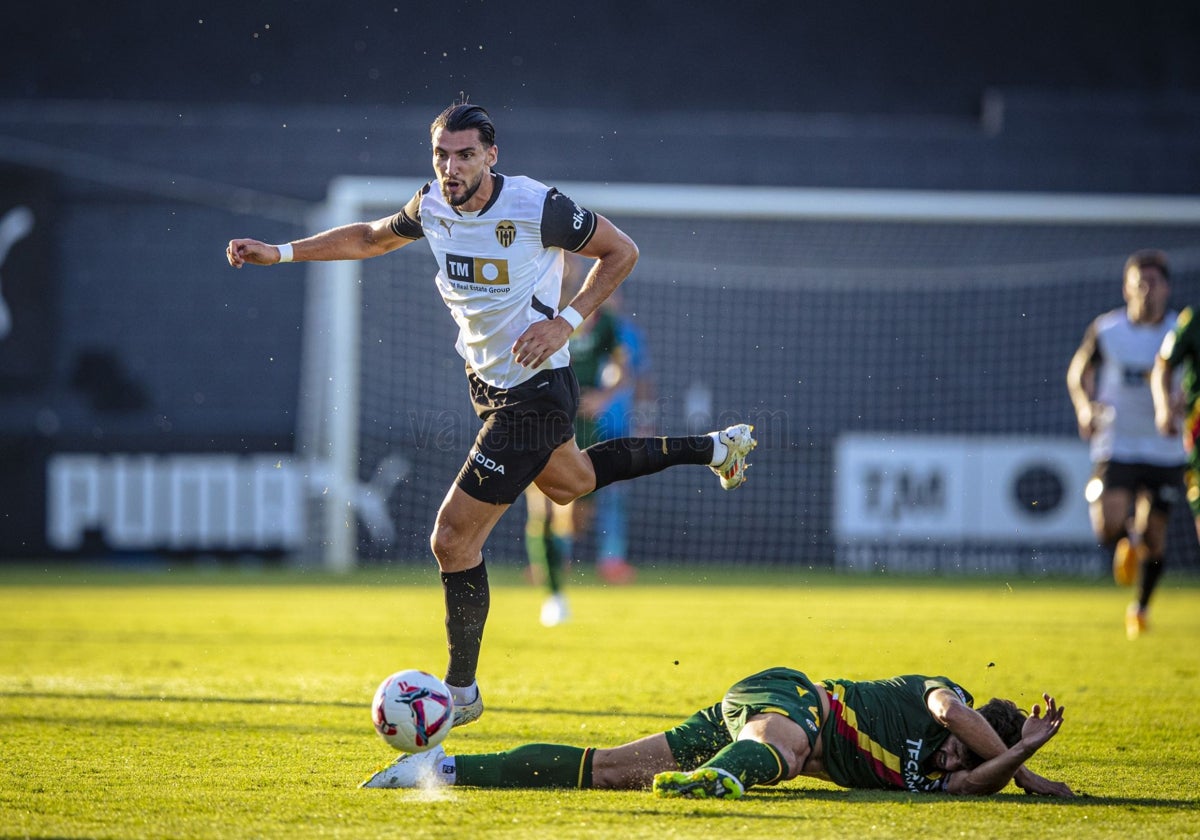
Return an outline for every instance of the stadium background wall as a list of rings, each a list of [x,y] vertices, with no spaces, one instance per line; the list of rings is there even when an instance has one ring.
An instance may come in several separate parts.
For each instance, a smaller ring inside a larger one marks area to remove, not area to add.
[[[223,243],[240,234],[278,242],[304,234],[335,176],[413,173],[426,156],[428,119],[463,88],[498,116],[503,170],[558,181],[1200,195],[1200,68],[1197,9],[1186,2],[1090,9],[1085,23],[1068,9],[1027,2],[972,9],[962,21],[936,4],[897,3],[884,13],[851,4],[801,10],[696,2],[687,21],[637,5],[461,4],[458,18],[480,49],[444,42],[440,28],[387,9],[333,15],[333,4],[261,3],[250,12],[234,4],[64,3],[12,9],[0,39],[0,211],[33,201],[39,224],[0,267],[3,291],[26,338],[0,348],[0,558],[23,559],[47,553],[46,467],[56,453],[277,453],[282,460],[295,450],[302,379],[303,269],[232,272],[222,262]],[[742,540],[710,549],[724,561],[832,563],[832,445],[841,430],[1072,437],[1062,377],[1067,358],[1090,316],[1119,303],[1116,271],[1126,248],[1160,244],[1178,257],[1175,303],[1197,299],[1194,230],[1085,231],[1069,248],[1040,234],[996,240],[984,231],[936,230],[898,279],[877,283],[882,263],[906,254],[908,234],[898,226],[864,227],[844,238],[821,224],[805,224],[755,243],[742,228],[622,219],[643,244],[644,273],[629,284],[630,303],[647,322],[660,396],[671,406],[687,395],[693,371],[725,364],[722,347],[755,373],[735,387],[715,386],[713,406],[762,419],[771,430],[745,498],[728,498]],[[675,500],[686,515],[638,507],[639,547],[648,559],[647,520],[675,521],[682,560],[696,559],[712,515],[690,510],[692,480],[654,484],[654,498]],[[725,274],[756,289],[748,325],[716,340],[705,325],[720,309],[712,250],[768,273]],[[398,533],[423,551],[429,511],[408,499]],[[460,380],[446,334],[427,349],[450,389]],[[456,458],[408,466],[439,494]],[[1001,275],[974,284],[961,266],[995,260]],[[428,259],[409,254],[400,259],[427,289]],[[449,328],[448,319],[426,295],[430,330]],[[615,68],[605,43],[621,43],[629,66]],[[126,553],[91,538],[87,557]],[[1002,313],[1022,330],[1006,337],[989,313]],[[874,360],[895,360],[903,374],[877,374]],[[513,534],[501,533],[499,556],[515,554]],[[1196,563],[1192,546],[1180,538],[1181,563]],[[1035,265],[1034,279],[1013,279],[1021,263]],[[783,504],[773,510],[754,504],[766,495]],[[686,84],[661,68],[687,68]]]
[[[839,194],[821,193],[825,206],[800,218],[768,218],[741,210],[753,202],[733,196],[725,213],[696,210],[689,191],[663,185],[624,212],[616,204],[607,212],[640,243],[643,258],[623,290],[623,303],[646,337],[659,401],[651,421],[660,433],[698,432],[739,421],[754,422],[760,442],[747,488],[728,495],[686,470],[669,471],[628,485],[635,554],[658,562],[797,563],[865,571],[892,570],[1099,573],[1105,564],[1090,536],[1082,495],[1088,469],[1064,386],[1064,367],[1092,316],[1119,303],[1121,265],[1134,243],[1152,239],[1175,254],[1174,290],[1184,301],[1196,293],[1200,204],[1169,201],[1156,225],[1144,201],[1125,222],[946,220],[839,218]],[[476,430],[456,354],[429,352],[453,344],[454,329],[429,281],[430,260],[406,256],[316,269],[316,288],[352,289],[362,326],[333,340],[340,348],[357,338],[360,366],[357,433],[347,445],[358,456],[354,481],[387,494],[401,545],[420,545],[445,489],[424,476],[454,474]],[[345,217],[382,216],[388,193],[409,194],[420,180],[364,179],[364,198]],[[488,556],[520,560],[521,517],[500,522]],[[845,515],[864,463],[882,473],[875,494],[889,497]],[[1177,511],[1175,562],[1193,567],[1196,543],[1188,516]],[[364,529],[356,551],[360,557],[388,558],[397,547]],[[624,188],[565,184],[593,207]],[[927,195],[880,195],[877,204],[935,204]],[[1014,196],[997,194],[983,204],[992,217],[1011,207]],[[332,435],[304,434],[300,448],[322,453]],[[344,413],[347,396],[338,396],[307,422]],[[322,383],[348,375],[323,366],[307,380]],[[319,296],[309,309],[332,314],[339,305]],[[1083,207],[1096,214],[1106,200],[1095,195]],[[324,534],[343,528],[340,513]]]

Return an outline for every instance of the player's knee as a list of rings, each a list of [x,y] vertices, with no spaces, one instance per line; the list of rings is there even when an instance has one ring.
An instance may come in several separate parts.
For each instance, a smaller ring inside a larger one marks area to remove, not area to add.
[[[465,551],[467,543],[466,535],[452,525],[439,520],[435,524],[430,536],[430,547],[442,571],[456,571],[466,567],[466,560]]]
[[[566,505],[574,501],[589,492],[591,488],[585,486],[581,483],[571,485],[563,485],[545,489],[545,494],[555,503],[559,505]]]
[[[440,526],[436,524],[429,537],[429,541],[430,549],[441,566],[448,549],[448,543],[447,538]]]
[[[556,452],[548,466],[537,479],[537,488],[555,504],[566,505],[596,489],[596,473],[590,456],[574,447],[572,443],[571,448],[565,445]]]
[[[800,774],[809,753],[809,749],[806,742],[802,751],[790,740],[776,738],[769,740],[761,738],[754,738],[772,749],[777,755],[782,766],[779,781],[785,781],[793,778]]]
[[[780,714],[766,713],[751,719],[739,734],[739,738],[758,741],[772,748],[777,754],[783,766],[782,780],[794,778],[801,772],[811,750],[808,738],[799,724]]]
[[[551,501],[560,506],[569,504],[594,490],[596,481],[594,471],[581,469],[576,471],[559,471],[554,474],[553,479],[538,487]]]

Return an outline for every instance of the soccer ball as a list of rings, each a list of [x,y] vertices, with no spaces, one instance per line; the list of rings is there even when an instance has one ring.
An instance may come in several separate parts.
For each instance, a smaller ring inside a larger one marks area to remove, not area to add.
[[[375,731],[392,747],[400,751],[411,753],[423,752],[437,745],[445,738],[452,726],[453,702],[449,689],[440,679],[424,671],[409,669],[392,674],[381,683],[375,694],[372,705],[372,714]]]

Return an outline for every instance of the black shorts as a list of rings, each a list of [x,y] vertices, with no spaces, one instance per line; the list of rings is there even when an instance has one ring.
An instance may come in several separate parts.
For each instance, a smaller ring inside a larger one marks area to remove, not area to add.
[[[468,378],[473,406],[483,425],[456,479],[456,485],[473,498],[492,504],[513,504],[542,471],[555,449],[574,437],[574,423],[579,397],[578,383],[570,366],[541,372],[520,385],[507,389],[492,387],[468,370]]]
[[[1104,490],[1123,489],[1135,495],[1145,492],[1150,495],[1153,510],[1167,514],[1180,498],[1184,466],[1165,466],[1115,461],[1104,461],[1096,464],[1093,473],[1093,478],[1101,483]]]

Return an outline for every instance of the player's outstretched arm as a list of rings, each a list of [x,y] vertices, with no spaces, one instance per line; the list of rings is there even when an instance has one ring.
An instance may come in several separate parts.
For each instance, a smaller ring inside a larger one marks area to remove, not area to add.
[[[282,246],[264,243],[254,239],[234,239],[229,242],[226,253],[229,264],[236,269],[246,264],[268,266],[284,261],[312,261],[359,260],[381,255],[401,247],[415,240],[399,236],[392,231],[390,226],[391,216],[371,222],[363,222],[340,226]],[[284,259],[284,253],[290,247],[291,259]]]
[[[1074,797],[1074,792],[1066,783],[1054,781],[1041,776],[1022,765],[1013,776],[1014,782],[1028,794],[1033,795],[1060,797]]]
[[[967,772],[955,772],[948,781],[947,789],[950,793],[970,795],[984,795],[999,792],[1018,774],[1024,762],[1030,758],[1058,732],[1062,725],[1064,708],[1057,706],[1053,697],[1045,693],[1046,710],[1044,716],[1039,705],[1034,705],[1022,728],[1021,738],[1016,744]],[[1047,783],[1035,791],[1046,795],[1073,796],[1070,788],[1064,784],[1050,782],[1035,774],[1028,774],[1024,781],[1036,784],[1036,779]]]
[[[1069,395],[1075,410],[1080,437],[1085,440],[1090,440],[1098,419],[1093,399],[1095,392],[1095,375],[1096,341],[1095,322],[1088,327],[1082,342],[1069,363],[1066,380]]]
[[[596,260],[584,281],[580,290],[569,304],[586,317],[594,312],[631,273],[639,257],[639,251],[632,239],[603,216],[597,215],[596,230],[588,244],[577,253]]]
[[[1150,378],[1150,384],[1155,412],[1156,427],[1161,434],[1169,436],[1180,433],[1178,417],[1172,394],[1172,386],[1173,370],[1165,358],[1158,354]]]

